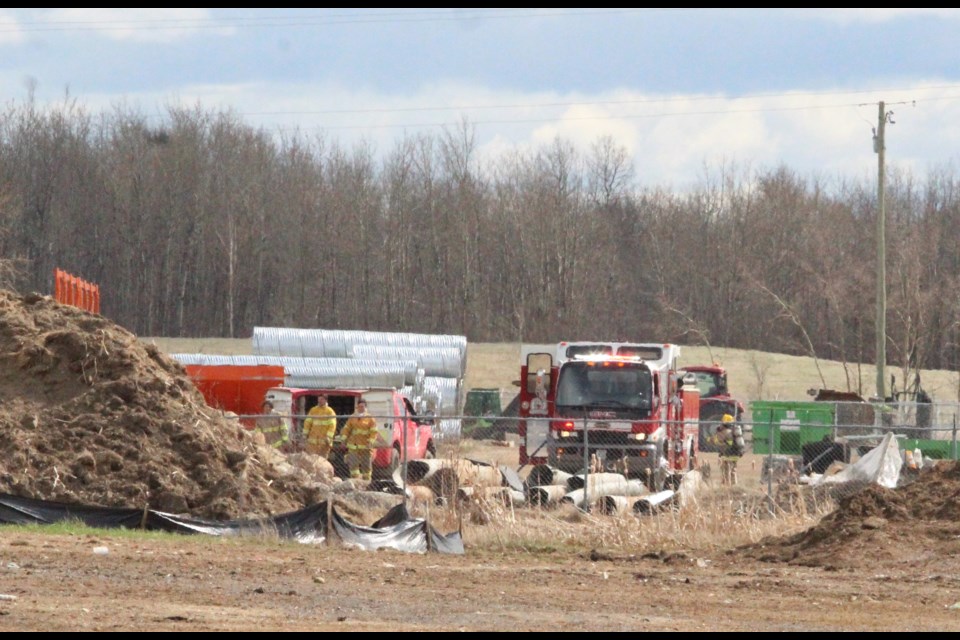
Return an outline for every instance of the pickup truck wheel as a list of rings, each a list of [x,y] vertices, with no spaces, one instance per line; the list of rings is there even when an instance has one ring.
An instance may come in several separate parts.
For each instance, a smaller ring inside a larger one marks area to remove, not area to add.
[[[380,466],[374,465],[372,468],[372,477],[376,480],[384,480],[391,479],[400,465],[400,452],[398,448],[392,448],[389,463],[385,466]]]

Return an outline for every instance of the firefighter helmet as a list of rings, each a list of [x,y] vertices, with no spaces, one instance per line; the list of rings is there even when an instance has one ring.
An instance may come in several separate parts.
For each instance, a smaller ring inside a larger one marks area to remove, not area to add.
[[[728,414],[724,414],[722,418],[722,423],[727,424],[735,422],[735,418],[732,415]]]

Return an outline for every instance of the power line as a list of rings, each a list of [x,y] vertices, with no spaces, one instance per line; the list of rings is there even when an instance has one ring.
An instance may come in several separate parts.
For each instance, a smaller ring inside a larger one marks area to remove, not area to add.
[[[916,91],[948,89],[960,89],[960,85],[944,85],[917,89],[836,91],[799,94],[795,93],[763,93],[732,97],[667,98],[630,101],[599,101],[457,106],[443,107],[414,107],[280,111],[247,112],[230,109],[223,110],[239,117],[354,115],[454,111],[464,116],[468,111],[511,108],[524,109],[582,106],[615,106],[725,100],[731,101],[764,98],[800,98],[833,95],[861,94],[900,91]],[[485,119],[469,120],[470,125],[529,124],[560,121],[564,122],[618,120],[631,120],[678,117],[810,111],[870,106],[876,103],[844,103],[774,107],[730,108],[690,111],[663,111],[641,114],[597,114],[573,116]],[[313,125],[306,128],[317,130],[436,128],[460,126],[461,122],[447,121],[370,124],[341,124]],[[891,105],[960,100],[960,95],[948,95],[908,100],[886,104]],[[276,127],[280,131],[298,130],[304,128],[297,125],[281,125]],[[143,116],[150,120],[163,120],[165,113]]]
[[[304,27],[355,24],[438,22],[458,22],[466,20],[491,20],[633,14],[670,11],[687,11],[695,9],[679,8],[649,8],[645,9],[545,10],[460,9],[443,13],[439,11],[423,12],[402,11],[367,14],[334,14],[322,17],[312,16],[191,18],[169,19],[68,21],[38,21],[20,22],[7,26],[0,27],[0,33],[68,31],[88,32],[179,30],[192,30],[238,28]]]
[[[301,110],[289,111],[238,112],[238,115],[249,116],[316,115],[341,115],[374,113],[378,114],[437,111],[452,111],[506,109],[527,109],[580,106],[612,106],[671,103],[676,102],[698,102],[723,100],[732,101],[765,98],[801,98],[836,95],[850,95],[878,93],[890,93],[891,89],[875,89],[877,90],[832,91],[799,93],[758,93],[739,96],[709,96],[657,98],[634,100],[574,101],[567,102],[521,103],[482,105],[435,106],[382,108]],[[960,85],[944,85],[900,90],[901,91],[919,91],[953,89],[960,89]],[[917,100],[911,100],[891,104],[914,104]],[[855,105],[841,105],[844,106],[865,106],[872,103],[860,103]]]
[[[863,103],[844,103],[829,105],[812,105],[792,107],[690,111],[663,112],[643,114],[598,115],[563,117],[561,122],[617,120],[631,120],[674,117],[735,114],[748,113],[787,112],[820,110],[863,106]],[[319,125],[310,127],[310,129],[327,130],[377,129],[428,128],[459,126],[459,122],[421,122],[417,123],[342,125]],[[472,120],[469,123],[476,126],[502,124],[531,124],[556,121],[558,118],[527,118],[521,119]],[[925,100],[929,101],[946,99],[957,100],[960,96],[952,96],[948,98],[938,98]],[[280,126],[278,130],[285,131],[295,129],[300,127]],[[920,101],[910,101],[915,103]]]

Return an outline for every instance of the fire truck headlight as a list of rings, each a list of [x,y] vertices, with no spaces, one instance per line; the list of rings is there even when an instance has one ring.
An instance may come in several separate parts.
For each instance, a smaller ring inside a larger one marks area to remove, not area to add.
[[[644,441],[646,438],[646,434],[644,433],[638,433],[634,434],[634,436],[637,441]]]

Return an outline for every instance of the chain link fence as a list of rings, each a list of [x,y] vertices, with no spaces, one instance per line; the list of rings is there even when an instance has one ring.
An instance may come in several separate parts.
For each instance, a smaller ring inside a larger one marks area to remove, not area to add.
[[[892,488],[913,482],[924,467],[958,457],[957,403],[877,403],[821,402],[766,404],[763,411],[747,412],[737,425],[743,434],[743,452],[726,455],[722,444],[716,440],[720,421],[702,421],[697,427],[698,454],[691,456],[691,433],[682,431],[683,425],[665,425],[677,431],[666,440],[653,438],[642,423],[588,419],[527,419],[525,436],[520,436],[519,418],[505,415],[492,422],[491,438],[516,442],[531,460],[518,467],[525,479],[531,505],[564,499],[574,486],[591,486],[590,475],[594,475],[597,489],[566,498],[592,510],[621,512],[625,506],[640,514],[650,511],[649,496],[678,488],[689,470],[697,469],[703,482],[697,485],[697,491],[724,491],[724,485],[736,486],[738,494],[760,494],[770,515],[822,511],[871,484]]]
[[[752,453],[761,461],[760,485],[772,503],[786,512],[822,507],[825,503],[836,502],[859,492],[867,485],[877,485],[889,488],[902,487],[916,480],[921,470],[943,460],[958,460],[957,403],[769,402],[753,404],[749,426]]]
[[[430,466],[444,465],[460,474],[439,490],[447,501],[475,493],[472,483],[482,476],[485,495],[493,491],[513,507],[545,508],[568,503],[595,514],[649,514],[703,495],[734,495],[764,506],[764,517],[822,511],[871,484],[892,488],[912,482],[924,466],[958,458],[957,404],[817,403],[754,406],[736,426],[743,434],[743,451],[730,451],[718,438],[719,421],[662,424],[658,422],[622,420],[593,414],[577,418],[484,416],[480,431],[477,416],[417,417],[409,421],[407,430],[391,427],[404,422],[393,415],[374,416],[384,435],[374,463],[374,476],[403,483],[401,490],[408,491],[406,474],[392,475],[422,458],[437,458]],[[286,452],[304,452],[303,422],[307,415],[282,415],[293,425],[284,448]],[[462,459],[499,469],[492,483],[489,475],[465,470]],[[346,477],[342,444],[339,440],[330,458],[339,476]],[[264,416],[238,416],[249,429]],[[429,439],[433,444],[429,455],[422,439]],[[337,416],[339,429],[349,416]]]

